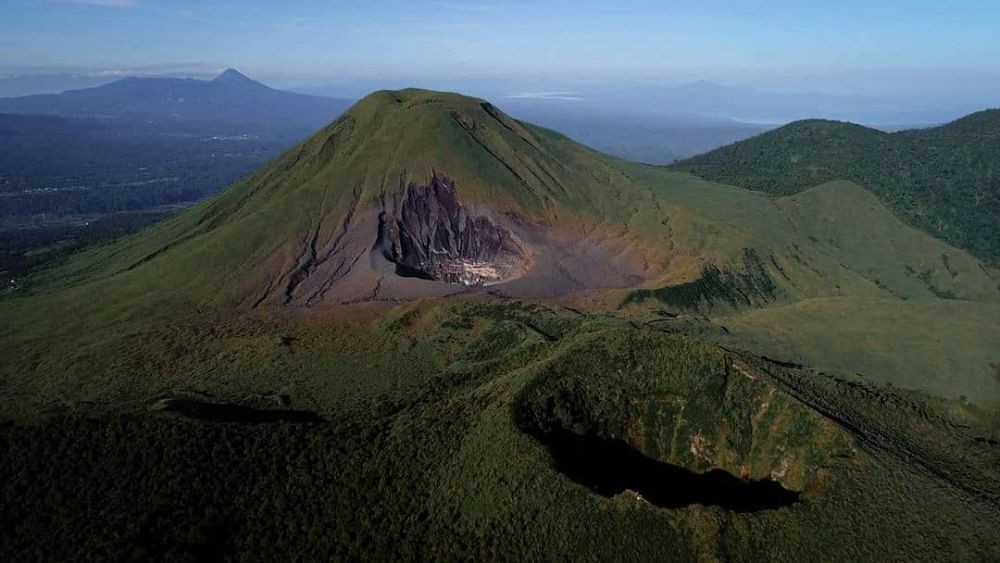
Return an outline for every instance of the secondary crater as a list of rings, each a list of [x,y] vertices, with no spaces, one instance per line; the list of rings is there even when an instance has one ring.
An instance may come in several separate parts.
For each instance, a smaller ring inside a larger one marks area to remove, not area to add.
[[[379,218],[379,234],[377,246],[385,258],[396,265],[396,274],[406,277],[414,277],[468,286],[480,286],[498,283],[516,278],[526,272],[530,264],[530,250],[516,235],[487,216],[472,214],[458,199],[454,183],[441,174],[435,174],[429,186],[422,186],[412,183],[385,204]]]
[[[851,438],[837,426],[782,392],[766,375],[764,361],[731,355],[727,351],[683,337],[651,331],[640,333],[611,329],[574,341],[561,351],[559,359],[541,366],[518,395],[511,410],[515,425],[543,446],[552,469],[601,496],[633,495],[655,506],[672,509],[698,505],[712,506],[736,512],[752,512],[779,509],[822,497],[831,476],[850,455]]]

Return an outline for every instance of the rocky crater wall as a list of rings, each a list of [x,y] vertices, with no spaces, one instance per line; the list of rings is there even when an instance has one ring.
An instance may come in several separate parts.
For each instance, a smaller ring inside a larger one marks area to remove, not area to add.
[[[396,273],[406,277],[414,277],[470,286],[480,286],[498,283],[519,277],[527,271],[531,262],[530,248],[509,230],[483,215],[474,215],[458,199],[454,183],[443,175],[435,174],[429,186],[422,186],[412,183],[385,203],[379,218],[379,234],[377,247],[385,258],[396,265]]]

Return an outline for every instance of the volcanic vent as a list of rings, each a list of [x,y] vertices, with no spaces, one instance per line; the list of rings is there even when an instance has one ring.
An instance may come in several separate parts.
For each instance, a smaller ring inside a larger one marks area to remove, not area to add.
[[[379,219],[379,233],[378,246],[385,258],[396,264],[396,274],[471,286],[487,285],[517,278],[527,270],[530,262],[530,252],[527,246],[510,231],[486,216],[471,214],[457,198],[454,183],[439,174],[434,174],[430,186],[422,186],[412,183],[386,203]]]

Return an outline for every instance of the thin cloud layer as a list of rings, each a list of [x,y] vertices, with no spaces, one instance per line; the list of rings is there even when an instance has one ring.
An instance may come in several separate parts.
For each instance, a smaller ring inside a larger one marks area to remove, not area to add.
[[[139,0],[55,0],[55,3],[70,4],[81,4],[97,6],[122,8],[135,6],[139,4]]]
[[[546,92],[519,92],[510,94],[506,97],[513,99],[551,100],[578,101],[584,99],[575,92]]]

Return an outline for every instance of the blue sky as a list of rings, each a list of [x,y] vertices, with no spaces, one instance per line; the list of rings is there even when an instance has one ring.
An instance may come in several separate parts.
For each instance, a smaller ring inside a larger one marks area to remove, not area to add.
[[[865,78],[887,70],[931,86],[944,79],[965,81],[1000,77],[1000,1],[913,0],[763,1],[529,0],[367,0],[300,1],[226,0],[0,0],[0,65],[108,68],[234,67],[284,83],[315,83],[352,77],[424,76],[618,81],[709,79],[733,82],[806,83],[813,79],[829,85],[856,83],[863,89]]]

